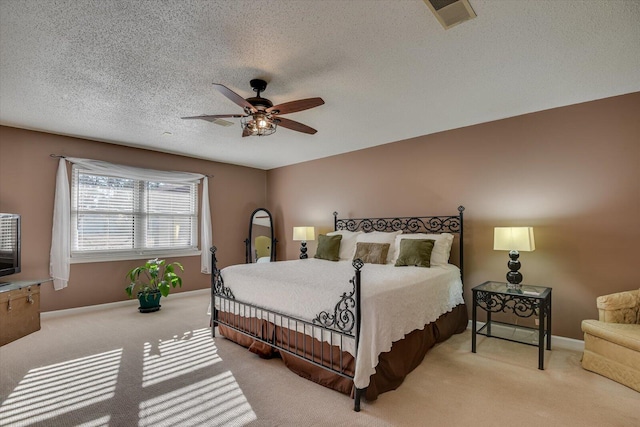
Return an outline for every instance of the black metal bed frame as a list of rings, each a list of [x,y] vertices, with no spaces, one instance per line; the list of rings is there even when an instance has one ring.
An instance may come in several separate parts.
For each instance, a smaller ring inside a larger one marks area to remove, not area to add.
[[[354,340],[354,360],[358,353],[358,343],[361,324],[361,270],[364,264],[359,258],[352,262],[356,274],[348,281],[352,286],[351,291],[343,293],[333,308],[321,312],[311,321],[297,318],[266,308],[236,300],[232,290],[225,286],[220,271],[217,267],[216,249],[213,245],[210,249],[212,258],[211,293],[212,304],[211,317],[212,336],[215,337],[215,325],[222,325],[282,352],[289,354],[348,379],[353,380],[355,376],[345,372],[345,365],[342,355],[345,340]],[[450,233],[459,234],[459,267],[462,275],[463,262],[463,206],[458,206],[458,215],[442,216],[347,219],[338,219],[338,213],[334,212],[334,229],[353,231],[401,231],[411,233]],[[354,411],[360,411],[360,402],[365,389],[356,388],[354,395]],[[311,348],[308,348],[306,338],[299,346],[298,335],[301,328],[305,335],[311,335]],[[270,324],[274,327],[265,333],[258,333],[261,320]],[[329,362],[325,362],[324,345],[327,340],[330,346]],[[340,346],[338,360],[333,361],[333,351],[334,345]],[[319,354],[316,354],[315,342],[316,338],[320,343]],[[219,315],[220,311],[227,314],[223,320]],[[293,346],[291,336],[293,330],[294,335]],[[277,336],[278,325],[281,336]],[[285,344],[285,328],[287,340]]]

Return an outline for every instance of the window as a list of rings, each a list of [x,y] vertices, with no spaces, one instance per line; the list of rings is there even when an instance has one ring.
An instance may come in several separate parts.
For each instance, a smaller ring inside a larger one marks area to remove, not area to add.
[[[133,179],[93,172],[74,164],[72,170],[71,205],[71,257],[76,260],[87,259],[93,261],[97,258],[112,259],[122,259],[197,252],[198,222],[198,208],[197,204],[198,186],[197,182],[162,182]]]

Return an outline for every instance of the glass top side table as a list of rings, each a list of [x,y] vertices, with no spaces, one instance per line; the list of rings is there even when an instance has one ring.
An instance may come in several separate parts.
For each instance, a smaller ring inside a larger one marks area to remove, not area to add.
[[[487,281],[473,288],[472,327],[472,352],[476,354],[476,346],[477,334],[521,343],[539,347],[538,368],[544,370],[544,349],[551,350],[551,301],[552,289],[548,287],[526,285],[522,285],[521,289],[508,289],[507,284],[503,282]],[[521,318],[537,317],[538,327],[534,328],[502,322],[492,321],[491,314],[500,312],[512,313]],[[477,330],[477,311],[478,307],[484,310],[487,316],[487,323]],[[493,325],[500,326],[492,328]],[[505,329],[509,333],[504,333]]]

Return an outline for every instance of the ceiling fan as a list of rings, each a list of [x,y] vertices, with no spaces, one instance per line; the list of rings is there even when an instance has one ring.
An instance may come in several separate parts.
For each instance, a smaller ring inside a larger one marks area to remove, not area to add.
[[[232,114],[204,115],[188,117],[182,117],[182,119],[200,119],[220,124],[222,118],[241,118],[242,132],[242,137],[253,136],[265,136],[274,133],[278,126],[309,134],[315,134],[317,130],[296,121],[280,117],[279,115],[297,112],[323,105],[324,101],[318,97],[293,101],[275,105],[269,100],[260,96],[267,86],[267,82],[261,79],[252,79],[249,83],[258,96],[245,99],[222,84],[214,83],[214,87],[221,93],[236,104],[243,108],[245,114]]]

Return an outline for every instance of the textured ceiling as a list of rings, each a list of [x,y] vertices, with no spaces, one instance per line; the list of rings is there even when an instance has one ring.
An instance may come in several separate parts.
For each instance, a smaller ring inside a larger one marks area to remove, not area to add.
[[[321,1],[313,0],[227,1],[0,0],[0,124],[268,169],[473,124],[640,90],[640,0],[537,1],[525,0],[470,0],[479,17],[445,31],[421,0],[379,0]],[[242,138],[238,118],[229,128],[199,120],[180,120],[181,115],[240,113],[241,109],[212,88],[211,82],[222,83],[246,98],[253,95],[248,80],[259,77],[270,82],[263,95],[276,104],[307,97],[323,97],[326,105],[285,116],[319,130],[315,136],[280,128],[273,136]]]

